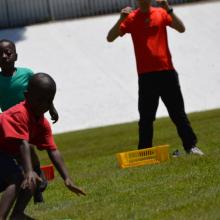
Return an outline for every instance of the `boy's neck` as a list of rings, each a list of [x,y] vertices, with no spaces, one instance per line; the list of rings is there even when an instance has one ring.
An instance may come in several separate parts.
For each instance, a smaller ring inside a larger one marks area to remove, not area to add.
[[[11,76],[13,75],[16,70],[15,65],[14,67],[14,63],[13,65],[5,67],[1,67],[1,75],[10,77]]]

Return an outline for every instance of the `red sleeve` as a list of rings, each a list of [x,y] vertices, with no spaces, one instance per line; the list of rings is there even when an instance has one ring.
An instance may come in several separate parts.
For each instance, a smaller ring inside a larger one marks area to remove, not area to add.
[[[38,138],[37,143],[35,143],[36,145],[39,150],[56,150],[57,148],[56,143],[55,145],[54,137],[53,137],[51,128],[49,123],[47,119],[45,117],[44,120],[43,127],[41,128],[42,130],[40,132],[40,136]]]
[[[18,139],[29,140],[29,133],[27,125],[27,122],[25,122],[25,119],[22,113],[20,112],[16,112],[14,113],[9,115],[7,114],[2,114],[1,122],[3,135],[3,138],[9,138]]]
[[[173,20],[171,16],[168,14],[166,10],[162,9],[161,8],[161,13],[163,20],[163,21],[165,25],[166,26],[170,26],[172,24],[172,20]]]
[[[131,33],[131,22],[132,24],[131,20],[132,21],[130,17],[131,16],[127,16],[127,17],[120,25],[120,30],[123,34],[127,33]]]

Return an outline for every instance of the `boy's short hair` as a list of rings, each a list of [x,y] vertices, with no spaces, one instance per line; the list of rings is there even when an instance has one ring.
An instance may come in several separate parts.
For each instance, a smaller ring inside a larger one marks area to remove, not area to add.
[[[30,91],[34,88],[40,87],[40,83],[47,82],[45,83],[49,83],[48,84],[52,90],[56,91],[56,84],[54,80],[49,74],[43,73],[37,73],[33,75],[30,79],[28,85],[27,90]]]
[[[14,42],[7,39],[1,39],[0,42],[0,44],[5,42],[8,43],[13,46],[13,48],[16,52],[16,47]]]

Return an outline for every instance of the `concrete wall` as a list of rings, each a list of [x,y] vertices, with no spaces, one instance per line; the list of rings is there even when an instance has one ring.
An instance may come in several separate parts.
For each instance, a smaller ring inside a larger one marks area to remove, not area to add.
[[[9,26],[8,11],[6,0],[1,0],[0,3],[0,28],[3,27],[7,27]]]
[[[57,20],[89,16],[118,12],[121,8],[127,6],[127,5],[134,6],[135,2],[134,0],[0,0],[0,28],[8,28],[21,26],[25,26],[31,24],[53,20]],[[200,0],[170,0],[171,5],[172,4],[190,2]]]

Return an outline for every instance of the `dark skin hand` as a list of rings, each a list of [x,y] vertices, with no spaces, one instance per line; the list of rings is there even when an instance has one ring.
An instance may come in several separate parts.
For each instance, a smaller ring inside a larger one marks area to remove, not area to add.
[[[55,150],[49,151],[48,149],[48,154],[52,162],[56,168],[62,178],[63,178],[65,186],[71,191],[75,193],[76,195],[81,196],[79,195],[84,195],[85,197],[86,193],[83,190],[76,186],[71,179],[68,174],[68,172],[62,157],[59,151],[60,150]]]
[[[35,191],[34,190],[36,186],[37,182],[41,182],[43,180],[33,171],[32,167],[31,158],[31,154],[29,145],[27,141],[25,140],[19,140],[20,144],[20,156],[19,160],[24,170],[24,179],[21,185],[21,188],[25,189],[26,188],[30,189],[31,191]]]
[[[67,178],[64,182],[66,187],[71,191],[75,193],[77,196],[84,195],[85,197],[86,193],[75,185],[70,178]]]
[[[22,182],[21,187],[22,189],[26,189],[27,188],[31,190],[31,192],[34,192],[35,187],[37,184],[37,182],[42,182],[42,179],[33,171],[31,171],[26,174],[25,175],[24,181]]]

